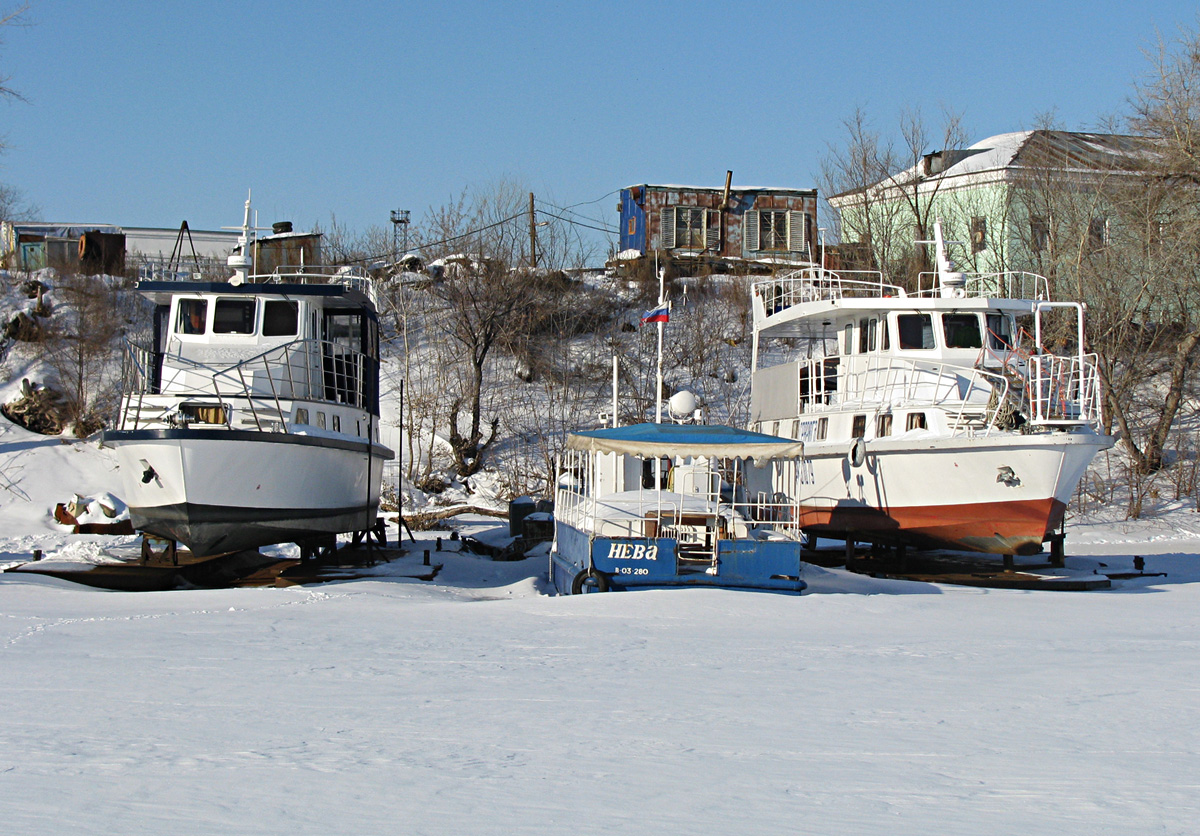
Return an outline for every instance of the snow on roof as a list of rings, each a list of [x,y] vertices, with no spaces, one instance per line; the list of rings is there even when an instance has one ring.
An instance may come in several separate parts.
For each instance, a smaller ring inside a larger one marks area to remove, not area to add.
[[[1152,147],[1152,140],[1140,136],[1044,130],[1028,130],[1000,134],[983,139],[965,149],[952,149],[932,152],[908,168],[876,184],[885,189],[896,184],[909,183],[916,179],[934,181],[976,176],[1020,168],[1041,168],[1050,167],[1067,171],[1128,170],[1139,168]],[[940,157],[947,166],[941,171],[926,173],[929,160]],[[831,200],[849,196],[861,190],[853,189],[832,196]]]
[[[712,192],[719,193],[724,191],[724,187],[697,186],[681,184],[635,184],[624,188],[628,189],[643,188],[657,190],[684,191]],[[752,186],[734,185],[730,187],[730,192],[765,192],[788,193],[807,193],[816,192],[815,188]]]

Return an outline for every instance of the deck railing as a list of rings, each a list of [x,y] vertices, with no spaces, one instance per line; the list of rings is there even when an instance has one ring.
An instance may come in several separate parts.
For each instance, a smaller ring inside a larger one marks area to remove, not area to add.
[[[936,273],[926,272],[918,275],[918,289],[912,294],[899,286],[886,283],[880,271],[829,270],[813,265],[754,283],[752,292],[762,302],[766,315],[779,313],[795,305],[816,301],[836,301],[847,298],[936,297],[941,292]],[[969,298],[996,298],[1046,300],[1050,299],[1048,279],[1022,270],[990,273],[965,273],[961,296]]]
[[[123,408],[118,420],[121,429],[136,429],[148,423],[188,420],[186,416],[144,415],[147,395],[172,395],[172,407],[181,399],[215,400],[228,424],[239,407],[250,414],[251,422],[257,430],[287,431],[287,414],[281,401],[302,400],[333,402],[364,409],[372,407],[373,396],[368,383],[374,379],[373,359],[340,343],[315,339],[304,339],[281,345],[229,366],[216,366],[175,354],[166,354],[127,339],[123,365],[124,391]]]

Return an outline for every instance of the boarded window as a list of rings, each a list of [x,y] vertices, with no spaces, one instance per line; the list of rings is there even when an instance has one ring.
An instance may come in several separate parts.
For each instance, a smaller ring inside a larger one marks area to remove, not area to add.
[[[231,334],[254,334],[256,301],[252,300],[234,299],[218,299],[215,306],[213,328],[214,333]]]
[[[705,209],[690,207],[675,207],[674,240],[674,248],[703,249],[706,245]]]
[[[897,316],[897,326],[899,342],[899,347],[903,350],[926,350],[935,348],[931,316],[927,314],[902,314]]]
[[[788,251],[788,219],[786,211],[759,211],[759,249],[763,251]]]
[[[269,300],[264,303],[263,322],[262,330],[263,336],[295,336],[298,331],[298,307],[296,303],[283,300]]]

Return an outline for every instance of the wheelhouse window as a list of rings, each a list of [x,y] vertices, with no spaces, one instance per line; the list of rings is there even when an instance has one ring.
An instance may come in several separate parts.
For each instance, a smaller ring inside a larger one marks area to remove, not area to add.
[[[182,299],[179,304],[175,333],[194,335],[206,333],[207,305],[207,300],[201,299]]]
[[[988,346],[994,350],[1011,350],[1013,345],[1012,326],[1010,318],[1002,314],[987,314]]]
[[[298,305],[294,302],[283,300],[269,300],[264,303],[262,333],[264,337],[285,336],[295,336],[298,332]]]
[[[860,438],[865,437],[867,417],[866,415],[855,415],[853,419],[851,436],[855,438]]]
[[[295,409],[295,414],[294,423],[300,425],[309,425],[309,413],[307,408],[301,408],[299,407]]]
[[[956,348],[977,349],[983,347],[978,314],[942,314],[942,322],[946,348]]]
[[[935,348],[931,315],[927,314],[901,314],[896,317],[899,345],[901,350],[927,350]]]
[[[862,318],[859,322],[859,345],[858,349],[859,353],[875,352],[877,343],[878,320],[874,318]]]
[[[924,412],[918,412],[914,413],[909,413],[907,417],[906,430],[923,429],[927,428],[926,416]]]
[[[223,334],[253,334],[255,325],[255,314],[256,302],[252,299],[218,299],[215,304],[213,326],[213,332]]]

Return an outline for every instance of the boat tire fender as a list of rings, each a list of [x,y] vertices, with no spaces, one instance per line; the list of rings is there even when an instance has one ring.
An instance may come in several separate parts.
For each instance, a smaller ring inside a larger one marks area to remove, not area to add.
[[[848,460],[853,467],[859,467],[864,464],[866,456],[866,447],[865,440],[861,437],[856,437],[851,442],[848,453]]]
[[[586,591],[605,592],[609,589],[608,577],[601,571],[593,568],[581,570],[574,578],[572,582],[572,594],[581,594]]]

